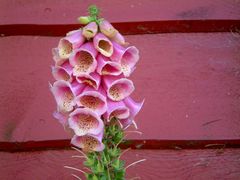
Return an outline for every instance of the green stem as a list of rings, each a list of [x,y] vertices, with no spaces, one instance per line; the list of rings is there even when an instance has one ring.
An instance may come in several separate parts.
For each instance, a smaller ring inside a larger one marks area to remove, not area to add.
[[[109,166],[107,166],[107,168],[108,176],[109,180],[111,180],[111,176],[109,170]]]
[[[124,179],[125,173],[124,167],[124,163],[120,158],[121,154],[122,154],[120,149],[121,148],[117,147],[122,140],[124,136],[123,130],[122,130],[116,122],[118,120],[114,119],[109,123],[110,124],[105,125],[105,130],[104,134],[103,143],[105,144],[105,148],[104,151],[100,152],[92,152],[87,154],[88,157],[84,163],[91,171],[91,172],[86,175],[88,180],[97,178],[100,179],[105,179],[109,180],[116,179]]]

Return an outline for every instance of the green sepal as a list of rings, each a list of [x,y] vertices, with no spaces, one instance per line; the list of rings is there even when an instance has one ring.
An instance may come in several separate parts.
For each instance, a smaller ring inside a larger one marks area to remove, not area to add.
[[[120,149],[115,147],[113,148],[108,150],[109,155],[114,158],[114,157],[118,157],[120,154]]]
[[[98,173],[102,173],[104,171],[104,167],[98,160],[96,168],[97,172]]]
[[[85,25],[89,23],[90,21],[91,23],[91,17],[87,16],[80,16],[78,19],[78,20],[80,23],[81,24]]]
[[[92,180],[99,180],[99,178],[94,174],[92,178]]]
[[[94,165],[95,161],[95,160],[91,158],[87,158],[87,159],[88,160],[84,161],[84,165],[88,167],[90,167]]]
[[[99,178],[94,174],[87,174],[86,176],[87,180],[99,180]]]
[[[116,144],[120,142],[121,141],[123,137],[123,133],[119,131],[120,132],[117,132],[113,139],[114,143],[116,143]]]
[[[124,164],[124,162],[119,159],[114,160],[111,164],[111,165],[115,170],[119,170],[123,168]]]
[[[109,161],[109,159],[110,159],[108,155],[105,155],[105,153],[100,154],[102,155],[101,158],[103,165],[107,165]]]

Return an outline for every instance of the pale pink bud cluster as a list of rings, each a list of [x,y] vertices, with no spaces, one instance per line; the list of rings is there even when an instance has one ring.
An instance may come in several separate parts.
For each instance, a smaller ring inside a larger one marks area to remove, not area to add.
[[[108,21],[104,20],[99,23],[91,22],[81,29],[72,31],[66,34],[66,37],[60,39],[58,46],[52,50],[55,64],[52,68],[52,74],[56,81],[49,86],[57,104],[57,110],[53,115],[66,128],[71,129],[74,134],[71,143],[76,146],[88,151],[102,151],[104,148],[102,141],[104,130],[104,123],[108,123],[115,116],[123,128],[127,127],[133,123],[135,117],[142,107],[143,102],[138,103],[129,97],[134,90],[134,83],[128,78],[135,68],[135,66],[139,59],[139,50],[134,46],[127,46],[124,38]]]

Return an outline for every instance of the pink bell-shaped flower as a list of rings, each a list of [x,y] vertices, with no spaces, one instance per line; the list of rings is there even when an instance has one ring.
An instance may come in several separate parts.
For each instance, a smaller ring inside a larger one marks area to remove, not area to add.
[[[128,118],[122,119],[120,119],[120,123],[124,126],[122,127],[126,127],[131,124],[132,124],[134,120],[136,115],[138,114],[142,107],[144,103],[144,99],[142,102],[136,102],[130,97],[128,97],[123,100],[123,101],[125,105],[129,110],[130,114]]]
[[[98,27],[96,23],[97,22],[91,22],[88,24],[84,27],[83,26],[82,34],[85,38],[89,39],[94,37],[97,33],[98,29]]]
[[[121,65],[122,70],[123,74],[127,77],[132,73],[135,68],[135,66],[139,59],[139,53],[138,49],[134,46],[132,46],[125,48],[114,42],[113,41],[114,48],[114,52],[112,56],[110,58],[113,60],[111,61],[119,62]]]
[[[122,73],[120,64],[116,62],[110,61],[109,58],[106,57],[100,54],[97,57],[98,66],[97,67],[97,72],[101,75],[110,75],[117,76],[121,74]]]
[[[60,58],[59,53],[59,49],[57,48],[53,48],[52,51],[53,59],[55,63],[56,66],[59,66],[65,62],[69,60],[66,58]]]
[[[98,33],[94,38],[93,40],[94,46],[101,54],[107,57],[108,57],[112,56],[113,52],[113,46],[111,41],[105,36],[102,33]]]
[[[88,86],[87,86],[80,95],[76,97],[76,102],[79,107],[84,107],[92,110],[98,114],[101,115],[105,113],[107,109],[106,95],[105,91],[101,87],[97,90],[94,89]]]
[[[124,78],[122,78],[115,76],[105,76],[103,79],[105,90],[106,88],[107,94],[107,95],[111,100],[116,101],[120,101],[127,97],[133,92],[135,88],[132,81],[128,79]]]
[[[69,61],[67,61],[60,66],[53,66],[52,69],[52,73],[53,77],[57,80],[63,80],[71,82],[72,80],[72,76],[71,78],[72,72],[72,67],[69,63]]]
[[[94,47],[92,42],[88,42],[83,45],[73,53],[69,59],[70,63],[73,67],[73,74],[74,76],[78,76],[82,74],[88,74],[95,71],[97,64],[96,59],[95,59],[97,55],[97,51]]]
[[[60,81],[56,81],[53,85],[50,85],[51,92],[52,92],[55,98],[59,111],[64,112],[69,112],[73,110],[75,104],[74,99],[74,95],[72,91],[70,83],[62,80],[58,80]]]
[[[114,37],[114,36],[117,32],[117,30],[106,20],[102,20],[99,25],[100,31],[106,36],[110,38]]]
[[[108,121],[112,120],[111,119],[111,118],[116,117],[118,119],[124,119],[128,118],[130,114],[129,109],[123,102],[124,101],[113,101],[109,99],[107,101],[107,107],[108,105],[107,111],[104,115],[104,118]]]
[[[100,135],[92,135],[78,136],[77,135],[73,136],[72,141],[71,139],[71,144],[72,144],[77,147],[82,148],[84,152],[85,151],[88,152],[95,151],[99,152],[104,150],[105,146],[102,142],[102,139],[103,133],[98,134]]]
[[[95,72],[88,74],[82,74],[76,77],[76,79],[79,83],[83,83],[92,87],[96,89],[97,91],[100,85],[101,79],[101,78],[99,74]]]
[[[103,123],[103,122],[99,116],[99,115],[89,109],[83,108],[78,108],[72,112],[69,116],[70,116],[68,120],[69,126],[69,127],[73,129],[73,130],[77,136],[82,136],[88,134],[92,134],[96,135],[103,131],[104,124]]]
[[[63,59],[65,59],[69,58],[74,49],[76,49],[78,48],[84,43],[85,39],[82,35],[82,30],[75,30],[68,33],[67,32],[67,36],[61,39],[60,40],[58,45],[58,49],[59,57]]]

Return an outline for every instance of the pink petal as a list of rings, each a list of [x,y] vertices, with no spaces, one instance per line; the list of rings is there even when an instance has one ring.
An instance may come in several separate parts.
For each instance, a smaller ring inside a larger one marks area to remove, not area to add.
[[[123,73],[126,77],[130,76],[131,72],[134,70],[135,66],[139,59],[139,53],[138,49],[134,46],[132,46],[125,48],[116,43],[113,42],[114,48],[114,52],[112,56],[110,57],[112,60],[113,61],[118,62],[122,65],[121,66]]]
[[[119,102],[113,101],[112,102],[109,98],[107,101],[107,105],[108,105],[107,111],[104,115],[104,118],[108,120],[109,122],[111,119],[111,118],[115,117],[119,119],[124,119],[129,117],[130,113],[128,107],[126,107],[126,105],[122,102],[124,101],[117,101]]]
[[[74,68],[73,69],[73,74],[74,76],[78,76],[82,74],[88,74],[95,71],[97,64],[96,60],[97,52],[94,47],[92,42],[88,42],[83,45],[77,50],[73,52],[69,59],[70,63]]]
[[[98,89],[100,85],[101,79],[100,75],[97,73],[94,72],[90,74],[82,74],[77,77],[76,76],[76,80],[80,83],[83,83],[89,85],[93,87],[97,90]]]
[[[122,128],[125,128],[129,126],[133,123],[133,119],[129,118],[125,118],[127,119],[119,119],[119,121],[121,124]]]
[[[77,147],[81,148],[85,151],[87,152],[92,151],[103,151],[105,147],[103,143],[102,142],[102,136],[101,134],[96,136],[94,135],[77,136],[76,135],[72,137],[71,144],[72,144]]]
[[[113,37],[110,39],[121,45],[127,45],[127,44],[124,37],[118,32],[117,32],[114,37]]]
[[[99,27],[101,32],[108,37],[110,37],[110,38],[114,36],[117,32],[117,31],[108,21],[104,20],[100,22]]]
[[[92,22],[88,24],[84,27],[83,26],[83,30],[82,33],[84,37],[88,39],[92,38],[96,35],[98,30],[98,26],[97,26],[96,22]]]
[[[53,113],[54,118],[56,118],[63,126],[65,131],[69,133],[70,135],[74,135],[74,131],[70,128],[69,127],[68,121],[69,115],[69,113],[64,113],[56,111]]]
[[[127,97],[127,98],[123,100],[127,108],[128,107],[130,111],[130,116],[128,118],[124,119],[120,119],[120,123],[124,126],[122,127],[126,127],[130,125],[134,122],[135,116],[138,114],[142,107],[144,103],[144,99],[142,102],[135,102],[131,97]]]
[[[104,125],[99,115],[92,111],[88,109],[84,108],[78,108],[71,113],[68,121],[70,129],[71,128],[72,128],[76,135],[81,136],[88,134],[91,134],[96,135],[103,131]]]
[[[70,75],[72,75],[72,70],[73,72],[72,67],[73,66],[71,66],[69,61],[67,61],[60,66]]]
[[[73,110],[75,104],[74,99],[74,94],[73,94],[71,86],[69,82],[61,80],[55,82],[54,83],[51,87],[51,91],[53,94],[57,103],[58,108],[60,112],[69,112]]]
[[[85,87],[85,85],[84,84],[80,84],[77,80],[75,80],[71,82],[70,86],[72,93],[73,91],[74,96],[76,96],[80,94],[81,92],[82,94],[82,92]]]
[[[78,48],[84,43],[85,39],[82,35],[82,30],[80,29],[76,30],[74,30],[67,33],[65,39],[66,39],[72,44],[73,50]]]
[[[93,40],[94,46],[100,53],[107,57],[110,57],[113,53],[113,46],[111,41],[105,36],[101,33],[98,33],[94,38]]]
[[[106,89],[108,97],[112,100],[115,101],[120,101],[129,96],[134,90],[135,89],[132,81],[128,79],[124,78],[117,77],[113,76],[105,76],[103,79],[105,89]]]
[[[110,59],[115,62],[121,63],[121,61],[122,57],[125,52],[126,49],[120,45],[115,42],[112,42],[114,50],[112,56],[111,55]]]
[[[68,60],[67,58],[60,58],[59,56],[59,52],[58,48],[53,48],[52,50],[53,60],[55,61],[55,65],[59,66]]]
[[[80,47],[84,42],[85,40],[83,36],[82,35],[82,31],[80,30],[75,30],[68,33],[67,32],[67,36],[61,39],[58,45],[59,53],[59,57],[64,59],[69,58],[74,49],[76,49]]]
[[[130,76],[130,75],[133,71],[134,69],[135,71],[135,66],[139,59],[139,53],[138,49],[134,46],[130,46],[132,47],[128,47],[125,52],[123,56],[122,57],[121,61],[121,65],[123,73],[126,77]]]
[[[130,110],[130,116],[133,117],[134,117],[138,114],[142,107],[144,103],[144,99],[142,102],[136,102],[130,97],[128,97],[123,100],[125,104]]]
[[[59,121],[64,127],[68,125],[68,120],[67,122],[68,118],[68,114],[56,111],[54,112],[53,113],[53,117]]]
[[[110,75],[117,76],[121,74],[122,73],[120,64],[112,61],[110,61],[104,56],[100,54],[99,54],[97,58],[98,64],[97,68],[97,72],[101,75]]]
[[[72,68],[68,61],[67,61],[60,66],[58,66],[52,67],[52,71],[53,77],[57,80],[63,80],[71,82],[72,80],[72,76],[71,78],[72,72]]]
[[[100,86],[98,90],[96,90],[88,86],[87,86],[80,95],[76,97],[76,102],[79,107],[84,107],[92,110],[98,114],[101,115],[105,113],[107,109],[107,105],[106,98],[104,90],[103,90]]]

